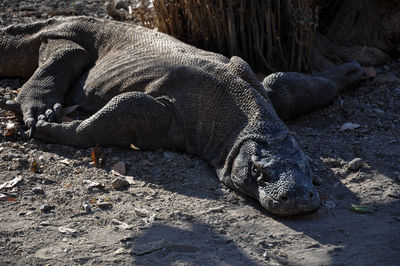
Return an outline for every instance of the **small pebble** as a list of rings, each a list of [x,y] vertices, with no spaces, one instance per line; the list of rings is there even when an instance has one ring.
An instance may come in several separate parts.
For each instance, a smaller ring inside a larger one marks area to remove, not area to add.
[[[351,170],[355,171],[359,169],[363,166],[363,162],[361,158],[354,158],[353,160],[348,163],[348,168]]]
[[[41,205],[40,209],[41,211],[47,213],[45,212],[49,212],[52,208],[53,210],[54,206],[49,204],[44,204],[42,205]]]
[[[44,156],[39,156],[37,160],[38,163],[43,164],[47,161],[46,160]]]
[[[111,184],[114,189],[120,189],[118,188],[128,187],[130,185],[128,181],[123,178],[118,177],[112,181]]]
[[[88,203],[84,202],[82,205],[83,210],[88,213],[92,210],[91,209]]]
[[[346,123],[344,124],[343,124],[339,130],[340,131],[352,130],[356,129],[360,127],[360,125],[356,123]]]
[[[43,226],[47,226],[51,225],[50,221],[45,220],[45,221],[40,222],[40,225]]]
[[[39,187],[34,187],[33,189],[32,187],[32,192],[36,194],[44,194],[44,192],[43,188]]]
[[[59,227],[58,229],[60,230],[58,231],[64,234],[67,234],[72,235],[77,233],[77,230],[71,228],[65,227]]]

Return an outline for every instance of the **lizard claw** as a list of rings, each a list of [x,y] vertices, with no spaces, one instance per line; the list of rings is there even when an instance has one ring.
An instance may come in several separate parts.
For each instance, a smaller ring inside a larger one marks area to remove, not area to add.
[[[45,115],[47,119],[48,122],[53,122],[54,120],[55,114],[53,110],[52,109],[48,109],[47,111],[46,109]]]
[[[59,103],[55,103],[53,107],[46,110],[45,113],[45,118],[44,120],[48,121],[46,122],[51,122],[58,121],[62,116],[62,111],[63,109],[61,104]],[[38,120],[40,120],[39,118],[38,116]]]
[[[27,135],[29,139],[32,139],[35,131],[35,127],[33,126],[27,131]]]
[[[20,137],[24,140],[28,140],[31,138],[28,136],[32,135],[30,133],[30,130],[24,131],[25,130],[20,130],[19,133]]]
[[[32,138],[35,130],[36,120],[34,118],[30,117],[29,116],[26,120],[25,118],[25,125],[30,129],[25,132],[25,133],[27,138],[30,139]]]
[[[59,120],[62,116],[63,112],[62,114],[63,109],[61,104],[60,103],[56,103],[53,107],[53,109],[55,116],[56,121],[60,121]]]

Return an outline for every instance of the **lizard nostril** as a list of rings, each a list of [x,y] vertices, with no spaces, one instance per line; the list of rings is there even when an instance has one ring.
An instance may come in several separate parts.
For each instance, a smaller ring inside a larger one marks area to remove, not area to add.
[[[311,192],[309,194],[310,199],[314,198],[314,194],[315,193]]]

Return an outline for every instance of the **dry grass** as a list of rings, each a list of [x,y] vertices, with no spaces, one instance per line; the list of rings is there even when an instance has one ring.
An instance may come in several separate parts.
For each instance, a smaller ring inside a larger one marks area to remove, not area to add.
[[[156,13],[156,25],[160,31],[170,34],[184,41],[205,49],[221,53],[229,57],[235,55],[242,57],[251,64],[255,70],[282,71],[303,71],[308,69],[313,38],[317,23],[317,11],[312,8],[313,0],[153,0]]]

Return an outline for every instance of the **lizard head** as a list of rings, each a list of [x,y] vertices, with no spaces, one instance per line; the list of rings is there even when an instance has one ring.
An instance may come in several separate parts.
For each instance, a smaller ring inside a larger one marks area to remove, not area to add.
[[[280,141],[275,141],[271,144],[267,144],[260,141],[250,140],[245,140],[240,147],[237,156],[233,159],[229,183],[229,185],[243,193],[257,199],[266,210],[276,215],[285,216],[307,213],[318,209],[320,204],[319,195],[316,189],[312,183],[311,170],[307,158],[298,145],[293,136],[288,135]]]

